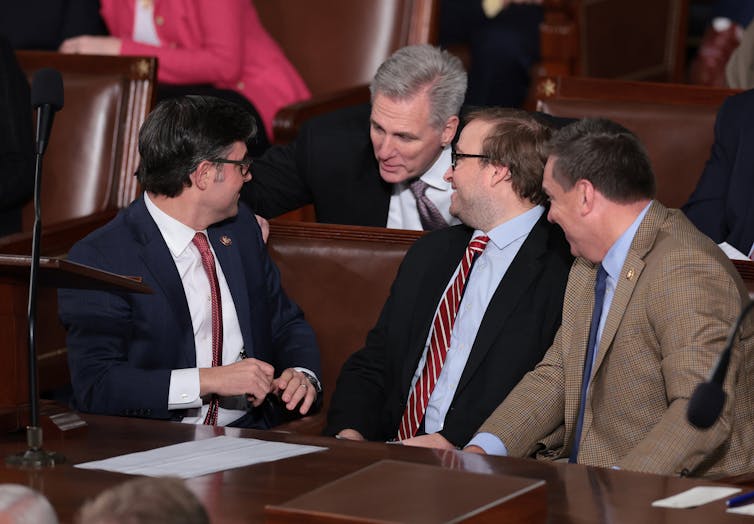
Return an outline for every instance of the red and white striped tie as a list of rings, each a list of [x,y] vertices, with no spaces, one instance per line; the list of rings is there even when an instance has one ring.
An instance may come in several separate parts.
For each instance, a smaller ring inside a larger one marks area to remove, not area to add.
[[[447,290],[441,301],[433,321],[428,352],[425,364],[421,374],[409,396],[406,409],[402,417],[398,434],[399,441],[415,436],[424,416],[428,402],[442,369],[449,347],[452,330],[463,292],[474,258],[483,252],[489,240],[488,236],[480,236],[472,239],[467,248],[459,270],[452,284]]]
[[[215,266],[215,261],[206,236],[201,233],[196,233],[192,241],[198,249],[200,253],[203,266],[209,281],[211,294],[212,318],[212,367],[220,366],[223,342],[222,308],[219,284]],[[204,424],[213,426],[217,424],[219,401],[217,395],[212,395],[208,411],[204,420]]]

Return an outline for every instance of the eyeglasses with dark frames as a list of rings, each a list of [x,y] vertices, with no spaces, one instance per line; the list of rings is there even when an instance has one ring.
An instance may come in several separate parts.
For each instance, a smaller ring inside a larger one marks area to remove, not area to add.
[[[452,170],[456,170],[458,159],[461,158],[477,158],[490,160],[490,156],[488,155],[473,154],[469,154],[459,153],[452,149],[451,154],[451,166]]]
[[[234,160],[223,158],[213,158],[208,160],[211,162],[218,163],[222,163],[233,164],[241,167],[241,173],[242,179],[249,175],[251,166],[253,162],[251,158],[247,157],[241,160]]]

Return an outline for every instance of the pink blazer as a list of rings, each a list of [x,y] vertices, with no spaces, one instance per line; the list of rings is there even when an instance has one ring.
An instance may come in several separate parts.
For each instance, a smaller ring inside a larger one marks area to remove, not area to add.
[[[155,55],[158,59],[158,80],[165,83],[182,84],[210,84],[218,88],[236,90],[248,98],[258,110],[268,134],[272,139],[272,121],[277,110],[286,105],[308,98],[310,94],[303,81],[277,44],[263,28],[251,0],[154,0],[154,17],[157,33],[162,45],[158,47],[134,42],[133,36],[135,1],[113,0],[101,0],[101,13],[112,35],[122,39],[121,55]]]

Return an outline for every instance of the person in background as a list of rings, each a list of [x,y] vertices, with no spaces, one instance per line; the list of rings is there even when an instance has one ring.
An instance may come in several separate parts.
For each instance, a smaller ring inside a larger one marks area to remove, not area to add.
[[[487,108],[470,113],[452,157],[452,163],[445,176],[453,188],[450,211],[464,223],[437,231],[420,238],[407,253],[376,326],[368,333],[365,346],[350,357],[341,370],[328,414],[326,434],[354,440],[400,440],[407,445],[452,449],[462,445],[523,376],[543,357],[559,325],[564,291],[572,258],[561,229],[546,222],[545,196],[541,188],[545,159],[544,145],[551,132],[521,110]]]
[[[185,423],[269,428],[291,417],[307,414],[320,401],[320,361],[315,335],[300,310],[282,291],[278,270],[268,256],[259,227],[251,212],[239,202],[240,188],[250,177],[250,163],[245,143],[255,132],[254,118],[235,104],[217,98],[192,95],[164,100],[149,114],[140,131],[138,180],[145,193],[109,223],[75,244],[67,257],[72,261],[118,274],[140,276],[153,292],[144,294],[99,290],[60,289],[59,314],[67,333],[67,345],[75,407],[85,412],[181,421]]]
[[[273,147],[254,162],[254,178],[242,191],[242,198],[261,216],[269,219],[308,204],[313,204],[319,222],[421,230],[441,228],[459,222],[449,213],[451,186],[443,177],[451,162],[451,144],[459,124],[459,113],[466,89],[467,77],[460,60],[439,48],[428,45],[403,47],[381,64],[370,86],[372,104],[345,109],[307,121],[293,144]]]
[[[107,29],[99,13],[99,0],[24,0],[2,2],[0,10],[0,34],[8,40],[13,49],[56,51],[64,40],[81,35],[107,35]]]
[[[726,242],[750,257],[754,248],[754,148],[750,147],[754,139],[754,89],[726,98],[719,111],[715,122],[714,141],[708,161],[694,191],[682,209],[692,223],[717,243]]]
[[[693,3],[689,6],[692,29],[696,18],[708,20],[696,56],[692,59],[689,71],[689,82],[696,85],[725,86],[741,88],[754,86],[741,86],[734,83],[741,72],[740,66],[730,65],[744,41],[744,30],[754,17],[754,0],[714,0],[713,2]],[[745,55],[751,56],[749,49],[742,49]],[[738,74],[732,73],[731,68],[738,71]],[[706,17],[697,15],[707,13]],[[751,36],[747,42],[751,43]]]
[[[470,53],[469,82],[465,103],[470,106],[488,106],[521,107],[525,101],[531,80],[530,71],[539,59],[539,27],[543,19],[542,0],[441,0],[439,39],[443,48],[459,44],[467,45]]]
[[[253,154],[261,153],[272,139],[272,119],[281,107],[308,98],[310,94],[305,84],[277,44],[264,29],[251,0],[101,0],[101,13],[112,36],[80,36],[63,41],[60,52],[90,54],[155,56],[159,59],[158,79],[162,87],[160,98],[192,93],[222,97],[246,106],[263,124],[264,132],[259,132]]]
[[[0,523],[5,524],[58,524],[58,518],[50,502],[41,494],[24,485],[14,484],[0,484]]]
[[[568,458],[569,462],[667,475],[724,476],[750,471],[754,452],[754,420],[751,407],[754,402],[754,322],[749,319],[736,336],[724,389],[727,399],[720,419],[708,430],[697,429],[687,421],[688,401],[698,383],[705,381],[724,348],[727,336],[749,295],[739,275],[724,253],[677,210],[668,209],[654,199],[655,181],[645,149],[630,131],[608,120],[585,119],[563,128],[553,139],[542,185],[550,200],[549,219],[562,227],[576,260],[569,275],[560,329],[542,361],[528,373],[480,428],[467,447],[468,451],[552,460]]]
[[[0,36],[0,174],[0,236],[20,231],[22,225],[21,220],[22,206],[31,199],[34,187],[34,140],[32,130],[32,110],[30,102],[30,90],[26,77],[16,60],[14,52],[7,40]]]
[[[102,492],[95,498],[85,503],[79,510],[75,519],[76,524],[209,524],[210,520],[204,507],[200,501],[181,479],[173,477],[142,477],[126,481]]]

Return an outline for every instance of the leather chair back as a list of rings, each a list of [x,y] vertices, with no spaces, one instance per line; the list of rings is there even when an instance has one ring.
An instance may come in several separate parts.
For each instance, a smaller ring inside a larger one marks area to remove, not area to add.
[[[365,227],[272,220],[268,245],[269,253],[279,268],[284,291],[303,309],[306,318],[315,331],[320,348],[324,387],[325,411],[342,365],[350,354],[363,347],[368,331],[375,325],[399,266],[407,250],[424,232]]]
[[[555,75],[572,75],[639,80],[682,81],[684,70],[689,0],[636,0],[629,2],[622,0],[544,0],[545,18],[540,27],[541,57],[540,74]]]
[[[37,69],[51,67],[61,72],[64,86],[64,107],[56,114],[48,147],[43,159],[42,188],[42,221],[44,226],[110,209],[124,207],[135,198],[140,190],[134,174],[138,165],[138,130],[153,106],[156,77],[156,59],[143,57],[69,55],[47,52],[17,51],[18,61],[30,80]],[[34,214],[33,203],[29,203],[23,211],[23,230],[30,230],[33,225]]]
[[[437,0],[253,0],[263,25],[279,44],[302,76],[313,95],[332,92],[369,83],[378,67],[392,52],[408,44],[436,42]]]
[[[697,86],[570,77],[540,79],[536,87],[538,110],[555,116],[573,118],[602,117],[616,121],[634,132],[646,148],[656,177],[657,199],[668,207],[679,208],[685,203],[695,187],[709,157],[714,139],[714,124],[717,112],[724,99],[738,91]]]

